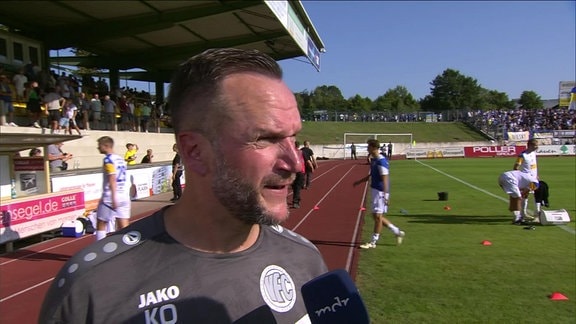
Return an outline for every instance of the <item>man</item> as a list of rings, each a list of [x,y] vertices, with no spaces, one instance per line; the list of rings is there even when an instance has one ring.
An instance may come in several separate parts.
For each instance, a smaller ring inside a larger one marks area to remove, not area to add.
[[[151,163],[154,161],[152,161],[154,156],[153,154],[153,150],[151,149],[147,149],[147,154],[142,158],[141,163]]]
[[[116,120],[116,112],[117,106],[116,102],[111,99],[109,95],[105,95],[104,99],[102,103],[102,119],[104,123],[105,130],[116,130],[117,125]]]
[[[528,174],[533,178],[538,179],[537,158],[536,152],[538,148],[538,141],[533,138],[527,141],[527,149],[522,152],[517,158],[513,167],[513,170],[518,170],[524,173]],[[529,194],[524,197],[522,197],[521,205],[521,209],[522,217],[527,217],[527,211]],[[541,202],[535,202],[536,214],[538,215],[541,210]]]
[[[376,244],[379,239],[383,224],[396,236],[397,244],[401,244],[406,233],[393,224],[384,216],[387,212],[388,208],[390,195],[389,165],[384,155],[380,153],[380,144],[378,140],[374,139],[367,140],[368,147],[368,151],[370,155],[370,171],[369,175],[355,182],[354,186],[371,179],[370,185],[371,187],[372,207],[372,211],[374,222],[374,228],[371,241],[359,246],[364,249],[376,248]]]
[[[387,156],[388,160],[391,160],[392,159],[393,149],[393,145],[391,141],[390,141],[387,147],[388,154]]]
[[[301,120],[293,93],[282,80],[282,70],[273,59],[255,50],[215,49],[198,54],[179,66],[171,83],[170,99],[176,143],[185,169],[186,188],[178,202],[89,247],[69,261],[56,278],[46,297],[40,316],[42,323],[66,322],[71,323],[175,322],[188,323],[231,323],[237,321],[248,323],[302,323],[308,319],[301,294],[301,285],[328,270],[318,250],[304,238],[277,225],[288,218],[287,193],[295,173],[302,169],[294,141],[301,128]]]
[[[126,147],[127,150],[124,156],[124,159],[128,166],[129,165],[136,165],[136,161],[137,157],[136,155],[139,149],[138,144],[128,143],[127,142]]]
[[[73,158],[73,154],[67,153],[62,152],[61,147],[63,146],[63,142],[48,145],[47,150],[50,169],[51,172],[57,172],[62,171],[67,169],[67,165],[66,161],[67,161]]]
[[[292,200],[292,208],[296,209],[300,208],[301,194],[301,189],[303,188],[305,172],[305,166],[303,152],[300,150],[301,156],[302,169],[298,172],[297,172],[294,180],[292,184],[292,191],[293,195]],[[296,149],[300,149],[300,143],[296,140],[295,145]]]
[[[97,208],[97,217],[96,240],[101,240],[106,238],[108,223],[115,221],[115,229],[119,230],[128,226],[131,212],[130,187],[127,180],[127,166],[123,159],[118,155],[114,154],[114,142],[112,138],[107,136],[103,136],[98,139],[98,149],[100,153],[105,155],[103,162],[103,184],[102,195]]]
[[[499,177],[498,183],[505,193],[509,195],[509,210],[513,213],[514,217],[513,224],[523,224],[524,220],[524,216],[521,212],[521,198],[526,197],[530,191],[535,191],[538,187],[538,180],[529,173],[525,173],[518,170],[513,170],[502,173]]]
[[[352,143],[350,147],[351,151],[351,159],[357,160],[356,147],[354,143]]]
[[[59,93],[56,88],[50,87],[47,93],[44,97],[44,102],[46,105],[48,113],[48,119],[51,129],[51,134],[54,134],[59,128],[59,121],[61,117],[61,113],[60,110],[63,105],[65,100]]]
[[[175,202],[181,198],[182,194],[181,177],[183,172],[183,168],[180,155],[178,153],[178,148],[176,144],[173,145],[173,150],[176,154],[172,162],[172,179],[173,197],[170,202]]]
[[[15,90],[14,90],[10,80],[6,75],[0,75],[0,124],[3,126],[10,126],[17,127],[18,125],[14,123],[14,110],[13,101],[15,94]]]
[[[147,103],[149,102],[145,102],[141,105],[140,110],[140,131],[143,132],[148,132],[148,125],[152,111],[150,105]]]
[[[92,118],[93,126],[91,129],[96,129],[96,130],[100,128],[100,123],[102,116],[102,103],[99,97],[99,93],[95,93],[90,101],[90,113],[92,114]]]
[[[90,102],[87,97],[85,92],[82,92],[78,98],[77,96],[78,110],[79,115],[80,113],[80,118],[82,122],[82,127],[85,131],[90,129],[89,124]]]
[[[310,188],[311,183],[312,179],[312,174],[317,167],[318,167],[313,151],[310,147],[310,141],[304,141],[304,146],[301,150],[303,154],[305,163],[305,177],[304,184],[303,188],[306,189]]]

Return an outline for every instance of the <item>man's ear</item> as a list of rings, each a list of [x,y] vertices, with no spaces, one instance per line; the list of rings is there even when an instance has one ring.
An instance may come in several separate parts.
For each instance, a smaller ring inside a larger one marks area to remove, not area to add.
[[[206,175],[209,172],[212,154],[212,147],[208,139],[203,135],[197,132],[189,131],[185,132],[181,132],[177,135],[178,145],[178,152],[182,158],[182,162],[185,167],[186,172],[194,172],[202,176]]]

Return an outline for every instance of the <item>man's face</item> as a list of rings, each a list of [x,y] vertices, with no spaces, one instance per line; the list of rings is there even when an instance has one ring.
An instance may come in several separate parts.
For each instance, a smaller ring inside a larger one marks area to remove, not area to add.
[[[373,157],[377,157],[379,154],[379,148],[376,146],[370,146],[370,144],[367,148],[369,154]]]
[[[214,177],[212,183],[213,192],[219,200],[233,215],[249,224],[275,224],[285,221],[289,214],[286,200],[289,188],[297,171],[302,168],[299,156],[299,152],[295,147],[295,137],[301,128],[301,121],[294,95],[283,82],[259,75],[242,73],[230,76],[223,81],[222,90],[227,106],[228,122],[223,128],[214,149],[216,155]]]
[[[538,148],[538,144],[535,140],[534,142],[529,142],[528,145],[528,149],[531,151],[536,151]]]
[[[99,153],[104,154],[108,153],[107,152],[107,150],[108,146],[106,144],[102,143],[98,143],[98,148],[97,146]]]

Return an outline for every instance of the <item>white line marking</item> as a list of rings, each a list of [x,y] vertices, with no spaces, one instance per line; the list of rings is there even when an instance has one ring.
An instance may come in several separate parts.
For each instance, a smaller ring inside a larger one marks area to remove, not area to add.
[[[500,196],[494,194],[483,189],[473,185],[465,181],[455,177],[440,170],[427,164],[415,159],[415,161],[443,175],[461,183],[474,189],[505,202],[508,202],[508,200]],[[558,225],[556,226],[572,234],[576,235],[576,230],[573,229],[565,225]]]
[[[17,296],[27,292],[31,290],[47,283],[53,280],[55,278],[53,277],[46,280],[35,285],[29,287],[25,289],[1,299],[0,298],[0,303],[4,302]]]
[[[0,266],[3,266],[7,264],[25,259],[37,254],[38,254],[66,245],[77,242],[84,239],[89,238],[95,239],[92,235],[87,235],[82,237],[75,240],[70,240],[62,243],[39,251],[24,255],[18,258],[6,261],[2,263],[0,263]],[[37,244],[41,244],[45,242],[41,242]]]
[[[322,174],[316,176],[316,174],[311,181],[313,183],[318,179],[334,170],[335,168],[339,166],[339,165],[336,164],[329,169],[325,171],[324,170]],[[290,192],[287,197],[291,197],[289,196],[293,195],[293,192]]]
[[[315,205],[316,206],[317,206],[331,193],[346,176],[347,174],[351,172],[354,167],[353,165],[331,188]],[[292,230],[295,231],[308,217],[314,210],[312,208]]]
[[[360,221],[362,217],[362,212],[360,209],[357,215],[356,224],[353,233],[351,244],[353,244],[356,242],[359,232]],[[352,260],[353,258],[353,254],[357,247],[351,246],[349,250],[347,259],[346,264],[346,269],[349,273],[350,272]],[[368,180],[365,184],[364,191],[362,196],[362,200],[360,206],[360,208],[364,206],[367,191],[368,185]]]

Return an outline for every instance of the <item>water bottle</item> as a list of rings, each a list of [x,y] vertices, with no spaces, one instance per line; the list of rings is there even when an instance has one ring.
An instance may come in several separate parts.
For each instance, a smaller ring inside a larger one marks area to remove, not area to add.
[[[75,159],[74,162],[74,169],[79,169],[80,162],[78,161],[80,160]]]
[[[17,198],[16,186],[16,182],[15,179],[11,179],[11,197],[12,199]]]

